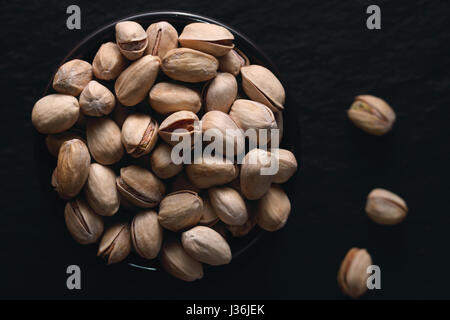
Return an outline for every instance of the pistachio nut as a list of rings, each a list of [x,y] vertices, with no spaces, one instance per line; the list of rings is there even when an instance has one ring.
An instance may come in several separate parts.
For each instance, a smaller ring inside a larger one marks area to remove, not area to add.
[[[263,172],[264,169],[270,171],[272,159],[271,153],[262,149],[254,148],[245,155],[241,166],[240,179],[241,192],[248,200],[256,200],[261,198],[269,189],[273,179],[273,175],[268,172]]]
[[[64,142],[60,148],[58,156],[57,167],[55,174],[54,185],[56,190],[62,199],[67,199],[75,197],[82,189],[88,177],[91,158],[87,147],[85,143],[77,138]]]
[[[163,240],[163,230],[158,221],[158,216],[156,212],[152,210],[145,211],[142,211],[136,214],[131,224],[131,238],[134,249],[140,256],[146,259],[153,259],[158,256]]]
[[[256,221],[259,226],[263,229],[267,231],[275,231],[281,229],[285,225],[290,214],[291,209],[291,205],[288,197],[281,187],[277,185],[272,185],[266,193],[258,202],[256,217]]]
[[[176,175],[172,182],[171,187],[171,191],[174,192],[184,190],[189,190],[200,194],[201,190],[193,185],[188,178],[184,170],[180,174]]]
[[[80,109],[85,115],[99,117],[110,114],[115,106],[115,97],[110,90],[96,81],[92,79],[88,84],[83,90],[80,95],[79,101]]]
[[[128,223],[118,223],[108,228],[101,239],[97,255],[101,257],[106,260],[108,265],[112,264],[117,263],[124,260],[128,256],[131,251],[132,246],[131,241],[130,231],[130,227]]]
[[[101,45],[94,58],[92,65],[94,74],[97,79],[106,80],[112,80],[117,78],[120,74],[127,66],[127,61],[121,53],[119,48],[116,43],[108,42]]]
[[[205,110],[208,111],[216,110],[228,113],[233,102],[236,98],[238,90],[238,87],[236,79],[233,75],[229,73],[218,73],[216,77],[205,84],[202,94],[205,105]]]
[[[115,28],[116,32],[116,42],[118,46],[120,51],[126,58],[130,60],[134,60],[139,59],[143,55],[146,48],[148,44],[148,39],[147,34],[140,24],[133,21],[124,21],[116,24]]]
[[[216,231],[206,226],[197,226],[182,233],[181,239],[184,250],[192,257],[200,262],[216,266],[230,263],[232,256],[230,247],[224,238]]]
[[[88,120],[86,131],[87,140],[90,152],[96,161],[104,165],[110,165],[120,161],[123,155],[123,148],[121,140],[121,131],[115,122],[108,118],[92,118]]]
[[[71,131],[67,131],[57,134],[51,134],[46,137],[46,145],[49,152],[49,153],[55,157],[57,157],[61,146],[63,143],[69,140],[76,139],[83,140],[81,141],[85,142],[84,140],[79,133]]]
[[[371,191],[368,196],[365,210],[369,218],[373,221],[380,224],[387,225],[392,225],[397,224],[404,220],[408,212],[408,208],[405,201],[397,195],[387,190],[378,188]]]
[[[270,108],[270,109],[275,112],[284,110],[285,95],[285,91],[281,83],[273,73],[265,67],[258,65],[249,65],[241,68],[242,84],[244,91],[250,99],[264,104]]]
[[[212,206],[208,196],[206,195],[205,195],[202,197],[203,201],[203,207],[202,216],[199,222],[199,224],[211,227],[212,226],[216,224],[219,220],[219,219]]]
[[[171,239],[164,242],[161,251],[160,260],[161,258],[161,263],[164,268],[168,273],[177,278],[189,282],[194,281],[203,277],[203,267],[201,263],[189,256],[183,248],[181,243],[179,240]]]
[[[372,263],[372,259],[366,249],[353,248],[349,250],[341,264],[337,278],[338,283],[344,293],[354,298],[357,298],[363,295],[367,290],[367,280],[369,276],[367,269]]]
[[[149,153],[154,147],[158,138],[158,123],[147,114],[137,113],[129,115],[123,124],[121,134],[121,140],[128,154],[129,154],[136,158]]]
[[[60,93],[74,96],[78,96],[87,84],[92,80],[93,74],[92,68],[91,64],[85,61],[79,59],[75,59],[69,61],[65,63],[59,68],[54,77],[53,84],[54,90]]]
[[[218,25],[206,23],[190,23],[184,27],[183,31],[179,38],[180,46],[194,49],[205,52],[218,57],[224,55],[234,48],[233,42],[234,38],[233,34],[225,28]]]
[[[201,189],[207,188],[228,183],[235,179],[239,174],[238,166],[228,159],[211,155],[207,156],[206,155],[195,158],[192,163],[186,166],[186,174],[193,185]]]
[[[169,51],[164,57],[161,64],[162,70],[167,76],[175,80],[193,83],[207,81],[215,77],[217,73],[218,65],[218,60],[213,56],[203,52],[187,48],[177,48]]]
[[[150,55],[147,55],[135,61],[119,75],[115,83],[115,91],[117,98],[123,106],[134,106],[144,100],[155,81],[159,71],[160,61],[159,57],[155,57]]]
[[[297,161],[294,155],[291,151],[284,149],[277,149],[274,152],[272,148],[271,154],[277,158],[279,167],[278,171],[273,177],[273,183],[278,183],[278,184],[287,182],[297,170]]]
[[[229,225],[241,225],[245,224],[248,219],[248,214],[246,205],[244,200],[238,192],[232,188],[228,187],[215,187],[208,189],[208,195],[212,206],[219,219],[225,223]]]
[[[168,195],[162,200],[160,204],[158,220],[163,227],[171,231],[177,232],[196,225],[201,219],[203,207],[203,202],[196,192],[185,190],[175,192]]]
[[[153,86],[149,94],[149,101],[153,110],[160,114],[167,115],[175,112],[184,110],[196,113],[201,109],[201,99],[199,94],[194,90],[182,85],[166,82],[160,82]]]
[[[246,222],[242,225],[237,226],[235,225],[227,225],[227,230],[231,233],[233,237],[243,237],[250,233],[254,228],[256,224],[256,209],[254,203],[249,203],[248,201],[246,202],[248,215],[249,216]]]
[[[199,132],[198,124],[199,120],[196,114],[190,111],[179,111],[172,114],[165,119],[161,124],[158,132],[161,138],[166,142],[171,145],[176,145],[180,140],[190,138],[193,145],[194,141],[193,137],[196,132]]]
[[[80,110],[78,100],[73,96],[62,94],[51,94],[42,98],[36,102],[32,110],[32,123],[38,132],[45,134],[51,134],[60,133],[69,129],[75,124],[79,116]]]
[[[134,165],[121,168],[120,173],[120,177],[116,178],[116,183],[118,190],[124,198],[134,205],[143,208],[152,208],[157,206],[165,194],[165,185],[151,172],[141,167]]]
[[[243,52],[236,48],[232,49],[225,55],[218,58],[219,62],[219,70],[223,72],[231,73],[232,75],[236,76],[240,73],[241,67],[249,65],[250,63],[248,58]]]
[[[154,23],[149,26],[146,31],[148,38],[148,45],[144,54],[149,55],[158,56],[162,59],[169,50],[173,49],[178,47],[178,34],[175,28],[169,23],[165,21]]]
[[[116,186],[116,176],[113,170],[110,168],[97,163],[91,163],[89,171],[89,175],[84,190],[86,199],[92,209],[98,214],[102,216],[112,216],[118,211],[120,203],[119,195]]]
[[[118,102],[116,100],[116,106],[113,111],[112,116],[113,119],[121,130],[123,124],[128,116],[133,113],[133,112],[134,111],[129,108],[123,106]]]
[[[172,147],[165,143],[161,143],[156,147],[150,155],[150,161],[152,170],[159,178],[163,179],[167,179],[173,177],[178,174],[183,170],[183,164],[176,164],[172,162],[171,155]]]
[[[348,116],[354,125],[369,134],[379,136],[383,135],[390,131],[396,119],[396,115],[392,108],[382,99],[371,95],[360,95],[355,98],[355,100],[347,112]]]

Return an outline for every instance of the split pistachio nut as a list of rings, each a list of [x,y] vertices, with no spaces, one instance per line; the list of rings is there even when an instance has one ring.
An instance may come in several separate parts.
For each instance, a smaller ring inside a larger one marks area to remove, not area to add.
[[[228,159],[216,156],[210,156],[202,156],[199,158],[194,159],[193,163],[186,166],[186,173],[192,184],[201,189],[205,189],[214,186],[226,184],[234,180],[239,174],[239,169],[233,162]]]
[[[165,228],[171,231],[177,232],[191,227],[197,224],[200,220],[202,216],[203,206],[203,202],[200,196],[196,192],[185,190],[174,192],[168,195],[161,201],[159,209],[159,223]]]
[[[341,264],[337,277],[338,283],[344,293],[354,298],[357,298],[363,295],[367,290],[367,280],[369,276],[367,269],[372,263],[372,259],[366,249],[353,248],[349,250]]]
[[[132,204],[138,207],[145,208],[152,208],[157,206],[165,194],[165,185],[151,172],[141,167],[134,165],[121,168],[120,175],[116,180],[117,189],[124,198]]]
[[[116,42],[118,46],[120,51],[126,58],[130,60],[134,60],[139,59],[143,55],[146,48],[148,44],[148,39],[147,34],[140,24],[132,21],[124,21],[116,24],[115,28],[116,32]]]
[[[108,228],[101,239],[97,255],[101,257],[106,260],[108,265],[112,264],[117,263],[124,260],[128,256],[131,251],[132,246],[131,239],[130,227],[128,223],[118,223]]]
[[[406,202],[402,198],[395,194],[385,189],[378,188],[371,191],[368,196],[365,210],[369,218],[373,221],[380,224],[387,225],[394,225],[399,223],[403,221],[407,215],[408,209]]]
[[[263,169],[268,169],[271,165],[271,153],[262,149],[255,148],[248,152],[244,157],[240,173],[240,185],[242,194],[249,200],[256,200],[262,198],[269,189],[273,180],[273,175],[269,174],[263,174]]]
[[[88,83],[88,84],[83,90],[80,95],[79,102],[80,108],[82,112],[86,115],[90,116],[99,117],[110,114],[113,110],[116,104],[115,97],[111,91],[97,81],[93,80]]]
[[[135,113],[128,116],[123,124],[121,132],[121,140],[128,154],[135,158],[148,154],[155,147],[158,137],[158,123],[147,114]]]
[[[273,177],[273,183],[281,184],[287,182],[294,174],[297,170],[298,165],[295,156],[291,151],[284,149],[277,149],[276,152],[270,152],[273,156],[277,157],[278,161],[279,168],[277,173]]]
[[[156,212],[152,210],[145,210],[147,211],[142,211],[136,214],[131,224],[131,238],[134,250],[142,257],[146,259],[153,259],[158,256],[163,240],[163,230],[158,221],[158,216]]]
[[[233,102],[236,98],[238,90],[238,87],[236,79],[232,74],[229,73],[219,72],[216,77],[205,84],[202,94],[205,105],[205,110],[208,111],[216,110],[228,113]]]
[[[270,188],[262,198],[258,202],[256,217],[256,221],[259,226],[263,229],[267,231],[276,231],[280,229],[285,225],[290,214],[291,208],[291,204],[288,197],[281,187],[274,184]]]
[[[115,122],[108,118],[90,118],[87,124],[86,133],[89,149],[94,159],[98,162],[104,165],[110,165],[116,163],[121,160],[124,152],[121,140],[121,131]]]
[[[97,242],[104,230],[104,224],[102,218],[94,212],[84,200],[79,198],[67,202],[64,213],[65,222],[69,232],[76,241],[81,244],[89,244]]]
[[[180,142],[184,139],[189,137],[192,144],[194,141],[193,136],[199,130],[196,125],[199,120],[196,114],[190,111],[179,111],[172,114],[165,119],[161,124],[158,131],[159,135],[164,141],[173,146]]]
[[[149,93],[149,101],[153,110],[160,114],[166,115],[183,110],[197,113],[201,107],[201,99],[198,92],[185,86],[178,84],[166,82],[159,82],[153,86]]]
[[[370,95],[361,95],[356,97],[353,103],[347,113],[348,116],[355,126],[369,134],[379,136],[383,135],[390,131],[396,119],[396,115],[392,108],[383,99]]]
[[[78,132],[70,131],[65,131],[65,132],[54,134],[47,135],[46,139],[46,145],[49,152],[52,156],[56,157],[58,156],[59,150],[62,144],[68,140],[77,139],[81,140],[86,143],[84,140]]]
[[[163,179],[167,179],[175,176],[180,173],[183,169],[183,164],[174,164],[171,158],[172,147],[165,143],[161,143],[154,149],[150,155],[150,162],[152,170],[159,178]]]
[[[78,59],[74,59],[65,63],[59,68],[54,77],[53,84],[54,90],[60,93],[74,96],[78,96],[87,84],[92,80],[93,76],[93,72],[91,64],[85,61]]]
[[[220,71],[229,73],[235,76],[239,75],[241,68],[250,64],[248,57],[244,53],[235,47],[233,50],[231,50],[225,55],[218,58],[219,62],[219,69]]]
[[[178,34],[175,28],[169,23],[165,21],[155,23],[151,24],[146,31],[148,38],[148,45],[144,54],[148,55],[159,56],[162,60],[167,52],[178,47]]]
[[[128,63],[125,57],[121,53],[119,48],[116,43],[108,42],[101,45],[94,58],[92,65],[94,74],[97,79],[106,80],[113,80],[117,78],[120,74],[126,67]]]
[[[248,219],[248,214],[246,205],[244,200],[241,195],[237,191],[232,188],[228,187],[214,187],[209,189],[208,190],[208,195],[212,206],[219,219],[225,223],[229,225],[241,225],[245,224]]]

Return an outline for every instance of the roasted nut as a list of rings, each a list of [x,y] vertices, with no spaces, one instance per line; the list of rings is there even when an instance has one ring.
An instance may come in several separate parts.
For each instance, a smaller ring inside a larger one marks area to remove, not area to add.
[[[161,247],[163,239],[163,231],[158,221],[158,216],[156,212],[152,210],[138,212],[133,219],[131,226],[131,237],[133,246],[136,252],[142,257],[146,259],[153,259],[157,257]]]
[[[127,61],[121,53],[117,44],[112,42],[108,42],[101,45],[94,58],[92,66],[95,77],[102,80],[112,80],[118,77],[121,72],[125,69],[127,65]]]
[[[62,132],[72,127],[78,119],[80,110],[78,100],[73,96],[62,94],[50,94],[37,101],[34,106],[32,112],[32,123],[38,132],[45,134],[53,134]]]
[[[118,190],[126,200],[127,200],[132,204],[142,208],[152,208],[158,205],[165,193],[165,185],[151,172],[145,169],[135,165],[121,168],[120,173],[120,177],[116,178],[116,183]]]
[[[233,102],[236,98],[238,90],[237,82],[235,77],[229,73],[218,73],[216,77],[206,84],[205,85],[202,93],[205,104],[205,110],[208,111],[216,110],[228,113]]]
[[[396,118],[395,112],[393,110],[383,99],[369,95],[361,95],[356,97],[354,102],[347,112],[348,116],[355,126],[372,135],[382,136],[391,130]]]
[[[116,176],[113,170],[97,163],[92,163],[90,166],[89,175],[84,189],[86,200],[94,211],[98,214],[104,216],[112,216],[118,211],[120,203],[119,195],[116,186]]]
[[[199,51],[186,48],[177,48],[169,51],[164,57],[161,64],[162,70],[166,75],[175,80],[192,83],[210,80],[216,76],[218,67],[218,60],[211,55]]]
[[[193,145],[194,141],[193,137],[196,132],[199,132],[198,124],[199,120],[196,114],[192,112],[188,111],[179,111],[172,114],[165,119],[161,124],[158,132],[161,138],[166,142],[171,145],[176,145],[180,141],[186,138],[190,138]],[[181,132],[174,132],[179,130],[184,130]]]
[[[148,43],[147,35],[145,31],[140,24],[132,21],[124,21],[116,24],[115,28],[116,32],[116,42],[121,52],[127,59],[131,60],[135,60],[139,58],[143,55]]]
[[[160,82],[153,86],[149,94],[149,101],[152,109],[161,114],[165,115],[184,110],[196,113],[201,109],[201,102],[200,95],[194,90],[181,85],[165,82]]]
[[[278,159],[279,167],[278,171],[273,177],[273,183],[278,183],[278,184],[287,182],[297,170],[297,163],[296,159],[294,155],[291,151],[284,149],[272,149],[270,154],[274,156]]]
[[[271,163],[272,161],[270,152],[260,149],[254,148],[245,155],[241,166],[240,179],[241,192],[248,200],[255,200],[259,199],[268,191],[273,180],[273,176],[270,171]],[[263,172],[265,168],[269,172]],[[276,175],[276,172],[272,173]]]
[[[267,231],[275,231],[281,229],[285,225],[290,214],[291,206],[289,199],[286,194],[280,186],[276,185],[272,185],[268,191],[258,202],[256,217],[257,224],[263,229]]]
[[[107,229],[100,242],[98,251],[97,256],[100,256],[106,260],[108,265],[112,264],[117,263],[123,260],[128,256],[131,251],[131,245],[130,228],[128,223],[118,223]]]
[[[164,268],[168,273],[177,278],[189,282],[199,279],[203,278],[203,268],[202,264],[191,257],[186,253],[181,244],[179,240],[172,240],[165,241],[162,247],[161,254],[161,263]]]
[[[95,160],[104,165],[109,165],[120,161],[123,155],[123,148],[121,140],[121,131],[115,122],[108,118],[92,118],[88,120],[86,132],[87,140],[90,152]]]
[[[248,219],[248,214],[246,206],[244,201],[240,194],[235,190],[229,187],[214,187],[207,190],[211,204],[215,212],[221,221],[229,225],[241,225],[245,224]]]
[[[187,47],[208,53],[215,56],[223,56],[235,47],[233,43],[234,38],[233,34],[223,27],[218,25],[206,23],[192,23],[185,26],[179,38],[180,45],[183,47]]]
[[[160,64],[161,64],[159,57],[155,57],[150,55],[146,55],[133,63],[120,74],[115,83],[115,91],[117,98],[123,106],[134,106],[144,100],[155,81],[158,74]]]
[[[65,222],[68,229],[73,238],[80,244],[88,244],[95,243],[103,233],[104,228],[103,219],[93,211],[83,199],[75,199],[68,202],[65,207],[64,214]]]
[[[196,225],[201,219],[203,207],[203,202],[196,192],[186,190],[172,193],[168,195],[161,201],[158,220],[163,227],[169,230],[176,232]]]
[[[171,153],[172,147],[164,143],[161,143],[154,149],[150,156],[150,161],[152,170],[159,178],[163,179],[167,179],[172,177],[180,173],[183,169],[183,164],[176,164],[172,162]]]
[[[55,75],[53,82],[53,87],[57,92],[74,96],[78,96],[84,88],[92,79],[93,75],[92,66],[87,62],[79,59],[75,59],[69,61],[65,63],[60,67]]]
[[[215,266],[222,265],[230,263],[232,256],[230,247],[224,238],[217,232],[209,227],[201,226],[197,226],[187,231],[183,232],[181,238],[183,247],[189,255],[198,261]]]
[[[228,183],[235,179],[239,174],[238,166],[231,161],[225,158],[210,156],[202,156],[204,157],[195,158],[193,162],[186,166],[186,174],[193,185],[201,189],[207,188]]]
[[[149,55],[158,56],[162,59],[169,50],[173,49],[178,47],[178,34],[175,28],[169,23],[165,21],[155,23],[151,24],[146,31],[148,38],[148,45],[144,54]]]
[[[285,91],[281,83],[271,71],[264,67],[259,65],[249,65],[241,68],[242,80],[242,84],[244,91],[250,99],[264,104],[270,108],[274,112],[280,111],[284,109],[285,95]]]
[[[202,199],[203,199],[203,207],[202,216],[199,222],[199,224],[211,227],[212,226],[216,224],[219,220],[219,219],[213,208],[207,195],[204,195]]]
[[[46,137],[46,145],[48,150],[50,154],[56,157],[58,156],[59,150],[62,144],[68,140],[77,139],[81,140],[85,142],[83,138],[76,132],[68,131],[57,134],[51,134]]]
[[[123,124],[121,134],[121,140],[128,154],[129,154],[136,158],[149,153],[154,147],[158,138],[158,123],[148,115],[140,113],[136,113],[129,115]]]
[[[387,190],[378,188],[371,191],[367,198],[367,202],[365,210],[369,218],[373,221],[380,224],[387,225],[392,225],[397,224],[404,220],[408,212],[408,208],[404,200],[395,194]]]
[[[92,79],[88,84],[83,90],[80,95],[79,102],[80,108],[83,113],[89,116],[99,117],[110,114],[115,106],[115,98],[113,94],[107,88],[96,81]]]
[[[367,280],[369,276],[367,269],[372,263],[371,257],[365,249],[353,248],[349,250],[341,264],[337,277],[338,283],[344,293],[354,298],[357,298],[363,295],[367,290]]]
[[[233,50],[231,50],[225,55],[218,58],[219,62],[219,70],[223,72],[227,72],[232,74],[232,75],[236,76],[240,73],[241,67],[246,66],[250,64],[249,60],[245,54],[235,47]]]

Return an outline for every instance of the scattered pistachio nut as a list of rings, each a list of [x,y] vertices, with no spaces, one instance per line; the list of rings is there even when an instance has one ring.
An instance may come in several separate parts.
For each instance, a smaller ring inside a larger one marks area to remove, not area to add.
[[[176,164],[172,161],[171,156],[172,147],[165,143],[161,143],[156,147],[150,155],[150,161],[152,170],[159,178],[163,179],[167,179],[175,176],[183,170],[183,164]]]
[[[148,44],[148,39],[147,34],[140,24],[133,21],[124,21],[116,24],[115,28],[116,32],[116,42],[118,46],[120,51],[126,58],[130,60],[134,60],[139,59],[143,55],[146,48]]]
[[[245,224],[248,219],[248,214],[246,205],[244,200],[240,194],[235,190],[229,187],[215,187],[208,189],[208,195],[212,206],[219,219],[225,223],[229,225],[241,225]]]
[[[116,103],[114,94],[108,89],[96,81],[92,79],[88,84],[83,90],[80,95],[79,102],[80,108],[82,112],[86,115],[90,116],[99,117],[110,114],[113,110]]]
[[[154,85],[150,91],[149,96],[149,101],[153,110],[160,114],[166,115],[183,110],[197,113],[201,107],[201,99],[199,94],[194,90],[182,85],[168,82],[161,82]]]
[[[369,218],[373,221],[380,224],[387,225],[392,225],[397,224],[403,221],[407,215],[408,209],[405,201],[397,195],[387,190],[378,188],[371,191],[368,196],[365,210]]]
[[[145,211],[142,211],[136,214],[131,224],[131,238],[134,249],[140,256],[146,259],[153,259],[158,256],[163,240],[163,231],[158,221],[158,216],[156,212],[152,210]]]
[[[353,248],[349,250],[341,264],[337,277],[338,283],[344,293],[354,298],[357,298],[363,295],[367,290],[367,280],[369,276],[367,269],[372,263],[371,257],[366,249]]]
[[[291,205],[288,197],[281,187],[277,185],[272,185],[265,195],[258,201],[258,204],[256,216],[256,221],[259,226],[263,229],[267,231],[275,231],[281,229],[285,225],[290,214],[291,209]]]
[[[108,228],[101,239],[97,255],[100,256],[106,260],[108,265],[112,264],[117,263],[124,260],[128,256],[131,251],[132,243],[131,245],[130,227],[128,223],[118,223]]]
[[[148,154],[155,147],[158,137],[158,123],[147,114],[137,113],[133,113],[128,116],[123,124],[121,132],[121,140],[128,154],[136,158]]]
[[[241,67],[249,65],[250,63],[248,58],[243,52],[236,48],[232,49],[225,55],[218,58],[219,62],[219,69],[220,71],[229,73],[235,76],[239,75]]]
[[[239,174],[239,169],[233,162],[228,159],[216,156],[202,156],[194,159],[193,163],[186,165],[186,173],[192,184],[201,189],[209,188],[209,187],[226,184],[234,180]]]
[[[116,163],[121,160],[124,152],[121,140],[121,131],[115,122],[109,118],[90,118],[87,123],[86,134],[89,149],[94,159],[98,162],[104,165],[110,165]]]
[[[237,95],[238,89],[236,78],[232,74],[220,72],[216,77],[205,84],[202,94],[205,105],[205,110],[208,111],[216,110],[221,111],[225,113],[229,112],[231,106],[235,100]]]
[[[121,53],[119,48],[116,43],[108,42],[101,45],[94,58],[92,65],[94,74],[97,79],[106,80],[113,80],[117,78],[120,74],[127,66],[127,61]]]
[[[262,198],[269,189],[273,180],[273,177],[276,172],[271,172],[272,155],[266,150],[255,148],[248,152],[245,156],[242,163],[240,173],[240,185],[242,194],[249,200],[256,200]]]
[[[165,21],[155,23],[151,24],[146,31],[148,38],[148,45],[146,49],[145,54],[150,55],[159,56],[162,60],[167,52],[178,47],[178,34],[175,28],[169,23]]]
[[[203,202],[196,192],[185,190],[175,192],[168,195],[161,201],[159,209],[159,216],[158,218],[161,225],[168,230],[176,232],[189,228],[197,224],[200,220],[202,216]]]
[[[194,142],[193,136],[199,130],[196,124],[198,124],[199,120],[196,114],[190,111],[179,111],[172,114],[165,119],[161,124],[158,132],[161,138],[166,142],[171,145],[175,145],[183,139],[190,137],[192,143]]]
[[[69,61],[65,63],[59,68],[54,77],[53,83],[53,87],[57,92],[74,96],[78,96],[87,84],[92,80],[93,76],[93,72],[91,64],[85,61],[79,59],[75,59]]]
[[[293,175],[297,170],[297,165],[298,167],[297,161],[294,155],[291,151],[284,149],[271,149],[271,155],[275,156],[278,160],[279,169],[277,173],[273,177],[273,182],[278,184],[287,182]]]

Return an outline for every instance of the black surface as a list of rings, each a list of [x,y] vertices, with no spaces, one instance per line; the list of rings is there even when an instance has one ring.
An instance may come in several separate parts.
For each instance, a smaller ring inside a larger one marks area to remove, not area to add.
[[[378,1],[382,11],[382,30],[370,31],[365,27],[366,9],[372,1],[170,1],[97,1],[93,2],[39,1],[2,2],[0,37],[2,45],[0,68],[2,95],[1,193],[2,199],[0,230],[1,273],[0,298],[177,298],[282,299],[343,298],[336,284],[336,272],[345,253],[352,246],[366,247],[382,272],[382,290],[369,292],[364,298],[450,298],[450,281],[445,272],[450,269],[448,184],[450,99],[449,22],[450,5],[445,1]],[[42,178],[43,169],[36,162],[36,141],[30,118],[32,106],[41,95],[51,75],[65,55],[85,36],[102,26],[124,16],[157,9],[187,10],[213,17],[244,33],[265,51],[277,65],[296,104],[285,107],[294,110],[292,122],[301,128],[302,157],[296,185],[290,191],[295,195],[291,217],[284,230],[265,235],[258,243],[228,266],[208,269],[203,280],[188,284],[174,280],[165,275],[131,269],[126,265],[107,267],[95,255],[95,247],[78,246],[69,236],[54,196],[49,196],[47,183]],[[369,93],[385,98],[395,109],[398,119],[393,132],[378,139],[364,134],[350,124],[345,113],[354,96],[362,93]],[[367,193],[374,187],[385,187],[404,197],[410,208],[409,216],[401,225],[394,227],[379,227],[367,220],[363,209]],[[82,269],[82,291],[66,290],[66,266],[77,263]],[[68,4],[79,4],[82,12],[82,31],[69,31],[65,25]]]

